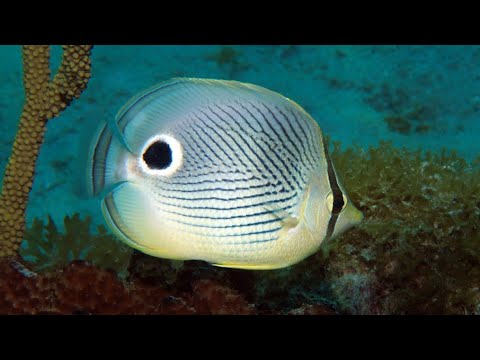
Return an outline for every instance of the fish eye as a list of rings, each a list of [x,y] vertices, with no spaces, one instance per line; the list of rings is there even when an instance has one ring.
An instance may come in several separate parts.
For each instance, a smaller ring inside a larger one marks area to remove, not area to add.
[[[326,203],[328,210],[332,213],[338,214],[344,210],[347,204],[348,200],[346,196],[342,193],[341,192],[337,192],[335,193],[331,192],[327,195],[326,199]]]
[[[146,143],[142,152],[140,164],[142,169],[149,174],[156,175],[169,176],[176,172],[182,164],[183,156],[183,149],[180,143],[174,137],[167,135],[161,135],[150,139]]]

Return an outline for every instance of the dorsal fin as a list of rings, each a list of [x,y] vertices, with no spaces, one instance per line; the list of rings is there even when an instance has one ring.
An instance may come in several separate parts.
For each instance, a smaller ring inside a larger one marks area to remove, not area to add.
[[[236,81],[187,78],[175,78],[156,85],[136,95],[123,106],[116,116],[116,125],[120,133],[131,152],[139,153],[148,139],[155,135],[167,132],[170,126],[178,125],[178,120],[184,118],[196,109],[216,103],[227,103],[236,99],[241,98],[254,100],[263,99],[273,102],[286,104],[292,102],[278,93],[252,84],[242,83]]]

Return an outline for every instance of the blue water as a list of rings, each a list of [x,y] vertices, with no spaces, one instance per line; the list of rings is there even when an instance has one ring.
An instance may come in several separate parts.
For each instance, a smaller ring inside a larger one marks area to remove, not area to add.
[[[37,165],[36,175],[27,212],[28,223],[36,216],[44,220],[49,213],[57,224],[61,224],[65,215],[79,212],[83,215],[91,215],[96,224],[104,222],[97,202],[85,198],[80,185],[84,172],[82,157],[88,149],[83,143],[99,122],[113,118],[122,105],[134,94],[163,80],[180,76],[231,79],[258,84],[281,93],[299,103],[317,120],[325,134],[347,146],[357,144],[363,147],[376,144],[382,140],[391,140],[395,145],[427,150],[454,149],[466,159],[472,159],[480,154],[480,55],[480,46],[234,46],[227,48],[220,46],[97,46],[93,49],[92,64],[92,77],[87,89],[60,117],[49,122],[46,136]],[[14,137],[23,102],[21,46],[0,46],[0,173],[2,177]],[[388,127],[385,117],[413,114],[419,118],[415,124],[421,124],[424,130],[405,134]],[[52,53],[52,69],[59,65],[60,50],[57,46]]]

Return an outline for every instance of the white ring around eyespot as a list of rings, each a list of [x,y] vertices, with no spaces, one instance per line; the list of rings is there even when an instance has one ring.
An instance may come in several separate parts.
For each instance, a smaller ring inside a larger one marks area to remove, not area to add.
[[[182,166],[183,162],[183,148],[179,141],[170,135],[162,134],[163,135],[158,135],[147,140],[143,148],[142,149],[139,161],[140,167],[143,172],[150,175],[163,176],[168,177],[172,175]],[[172,160],[171,165],[164,169],[150,169],[143,159],[143,155],[152,144],[159,141],[167,143],[170,147],[172,156]]]

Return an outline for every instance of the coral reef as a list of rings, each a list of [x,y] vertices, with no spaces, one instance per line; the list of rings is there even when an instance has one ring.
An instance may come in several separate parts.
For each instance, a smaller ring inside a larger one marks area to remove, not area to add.
[[[90,57],[91,45],[64,45],[62,61],[57,73],[50,81],[50,47],[46,45],[25,45],[23,50],[24,84],[26,99],[12,150],[5,173],[0,201],[0,256],[13,256],[17,250],[22,240],[25,226],[25,209],[33,182],[34,170],[40,147],[43,142],[47,121],[55,117],[70,104],[73,98],[78,98],[85,88],[90,77]]]
[[[317,305],[304,305],[300,308],[294,309],[287,313],[287,315],[335,315],[336,313],[331,307],[321,304]]]
[[[323,244],[319,252],[299,264],[285,269],[255,272],[214,267],[199,261],[176,262],[155,258],[136,252],[131,258],[127,278],[121,279],[111,270],[102,269],[88,262],[78,261],[38,274],[27,270],[21,260],[6,258],[0,261],[0,314],[60,313],[65,314],[280,314],[303,315],[354,314],[480,314],[480,202],[478,196],[480,192],[480,157],[469,163],[452,152],[434,154],[395,148],[390,143],[381,143],[378,147],[366,149],[354,148],[343,150],[335,143],[331,154],[337,171],[354,202],[365,215],[365,222],[336,239]]]
[[[257,313],[254,304],[250,304],[245,295],[246,289],[241,286],[242,282],[235,279],[235,271],[213,267],[203,262],[197,261],[182,262],[156,258],[137,252],[132,258],[129,270],[130,274],[129,281],[139,284],[156,287],[161,286],[170,291],[188,294],[196,314],[225,315],[244,315]],[[249,274],[240,270],[241,275]],[[242,276],[244,281],[249,277]]]
[[[336,239],[323,245],[320,252],[294,267],[285,270],[255,275],[256,299],[264,299],[268,293],[274,291],[282,296],[271,297],[271,308],[278,307],[280,301],[289,293],[290,304],[298,306],[303,297],[313,302],[320,301],[333,305],[336,310],[345,314],[480,314],[480,292],[478,288],[480,281],[480,202],[478,196],[480,192],[480,158],[470,164],[452,152],[435,154],[394,148],[390,143],[381,143],[378,147],[365,150],[353,148],[342,151],[337,143],[331,156],[352,200],[365,215],[365,222]]]
[[[0,270],[3,275],[0,279],[0,314],[163,314],[254,314],[254,307],[246,303],[242,295],[237,292],[210,279],[205,279],[194,282],[190,293],[168,290],[159,285],[150,285],[137,281],[121,282],[112,271],[103,270],[86,262],[78,261],[72,262],[63,269],[43,274],[35,274],[27,276],[25,271],[21,270],[22,265],[13,260],[5,258],[0,261]]]
[[[146,255],[138,251],[134,251],[129,266],[128,271],[130,278],[139,280],[145,283],[152,284],[150,285],[160,284],[166,287],[170,287],[171,285],[176,283],[180,272],[183,266],[183,262],[165,259],[161,259]]]
[[[196,281],[193,285],[194,300],[193,303],[198,314],[227,315],[248,315],[255,314],[254,306],[247,303],[243,296],[236,291],[229,287],[210,279],[202,279]]]

